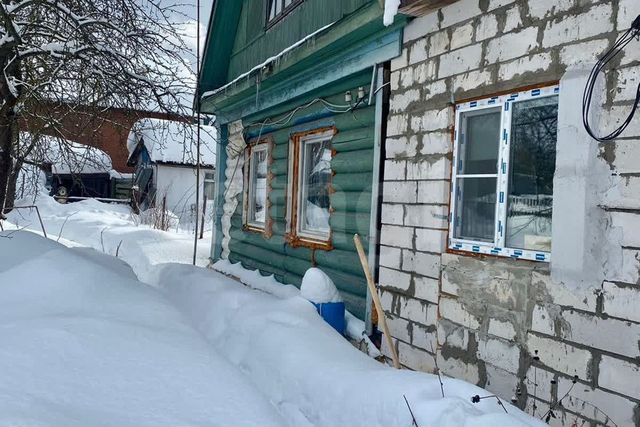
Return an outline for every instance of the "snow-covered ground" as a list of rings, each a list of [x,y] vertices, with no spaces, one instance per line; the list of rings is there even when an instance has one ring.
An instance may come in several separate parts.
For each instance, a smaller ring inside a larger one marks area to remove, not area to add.
[[[193,234],[179,231],[167,232],[153,229],[149,226],[141,225],[139,217],[132,214],[128,206],[102,203],[95,200],[89,200],[66,204],[57,203],[53,198],[40,195],[36,203],[43,220],[47,236],[68,246],[87,246],[105,254],[114,255],[131,265],[140,280],[144,282],[155,265],[168,262],[181,263],[192,263],[193,251]],[[8,215],[10,225],[42,234],[36,210],[32,209],[13,210]],[[205,233],[204,238],[199,241],[198,248],[197,265],[207,266],[211,242],[211,233]],[[32,204],[30,199],[16,202],[16,206],[27,206]]]
[[[47,420],[50,414],[77,421],[52,425],[149,425],[161,418],[166,425],[212,425],[228,416],[226,425],[268,425],[278,423],[278,415],[290,426],[521,426],[545,425],[505,402],[505,409],[492,397],[472,404],[472,396],[487,396],[491,393],[463,381],[443,378],[444,399],[438,376],[390,368],[359,352],[321,319],[312,306],[290,287],[268,293],[279,286],[269,279],[257,291],[213,270],[190,266],[190,236],[137,228],[125,208],[89,203],[60,206],[40,200],[49,236],[55,240],[66,218],[60,243],[89,246],[98,250],[69,249],[22,232],[9,239],[0,239],[0,332],[12,326],[16,350],[0,350],[0,371],[15,363],[14,377],[7,385],[1,384],[0,425],[4,414],[17,413],[25,417],[32,400],[42,413],[30,412],[36,420]],[[124,263],[99,252],[113,253],[121,240],[119,259],[128,262],[141,280],[154,286],[159,292],[137,281]],[[209,243],[204,243],[200,261],[204,264]],[[13,360],[25,353],[27,362]],[[37,220],[28,227],[38,229]],[[12,245],[30,249],[13,250]],[[237,394],[245,394],[239,404]],[[261,413],[265,417],[252,424]],[[14,212],[9,219],[18,221]],[[196,376],[191,387],[189,377]]]
[[[87,248],[68,248],[28,232],[2,232],[0,236],[0,405],[0,426],[19,426],[87,427],[96,426],[272,426],[283,425],[281,418],[263,395],[253,387],[243,374],[210,346],[189,324],[185,318],[156,290],[139,282],[129,266],[115,258]]]

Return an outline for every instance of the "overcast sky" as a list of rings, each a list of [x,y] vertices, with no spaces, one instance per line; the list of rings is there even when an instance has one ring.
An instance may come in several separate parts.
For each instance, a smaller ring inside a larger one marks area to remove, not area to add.
[[[184,15],[183,33],[185,42],[195,55],[196,49],[197,19],[197,0],[182,0],[179,4],[179,9]],[[200,0],[200,36],[201,54],[205,44],[207,28],[213,2],[213,0]]]

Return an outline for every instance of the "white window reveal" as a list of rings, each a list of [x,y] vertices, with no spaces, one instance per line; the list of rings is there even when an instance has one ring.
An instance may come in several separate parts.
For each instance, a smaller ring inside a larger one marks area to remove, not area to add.
[[[205,172],[204,177],[204,187],[203,192],[206,200],[211,201],[215,198],[215,173],[211,172]]]
[[[450,249],[541,261],[550,261],[553,190],[556,151],[559,86],[551,86],[457,105],[453,170],[452,203],[449,243]]]
[[[329,223],[330,209],[330,201],[329,192],[332,174],[331,167],[331,140],[335,131],[331,130],[323,133],[313,134],[300,138],[298,158],[299,162],[297,213],[297,233],[299,237],[325,241],[330,238],[330,227]]]
[[[246,211],[245,213],[247,226],[260,229],[264,229],[266,224],[267,197],[268,159],[268,155],[269,143],[262,143],[251,147],[249,154],[248,185]]]

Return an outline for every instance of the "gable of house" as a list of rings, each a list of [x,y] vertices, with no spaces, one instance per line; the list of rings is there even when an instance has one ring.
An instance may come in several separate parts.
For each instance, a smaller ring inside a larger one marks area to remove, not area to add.
[[[340,21],[366,6],[379,11],[378,0],[307,0],[300,2],[274,24],[269,25],[267,21],[267,0],[249,0],[239,1],[217,0],[212,10],[207,39],[205,47],[201,85],[202,92],[214,90],[231,81],[255,66],[276,55],[305,37],[332,23]]]

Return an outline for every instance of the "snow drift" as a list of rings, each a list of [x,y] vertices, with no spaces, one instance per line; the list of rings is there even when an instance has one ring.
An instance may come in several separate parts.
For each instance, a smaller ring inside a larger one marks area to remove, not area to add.
[[[231,364],[215,352],[187,323],[176,309],[154,289],[137,281],[130,267],[117,259],[88,249],[71,249],[28,232],[1,232],[0,237],[0,338],[0,425],[70,427],[107,426],[271,426],[282,425],[281,419],[268,402]]]

